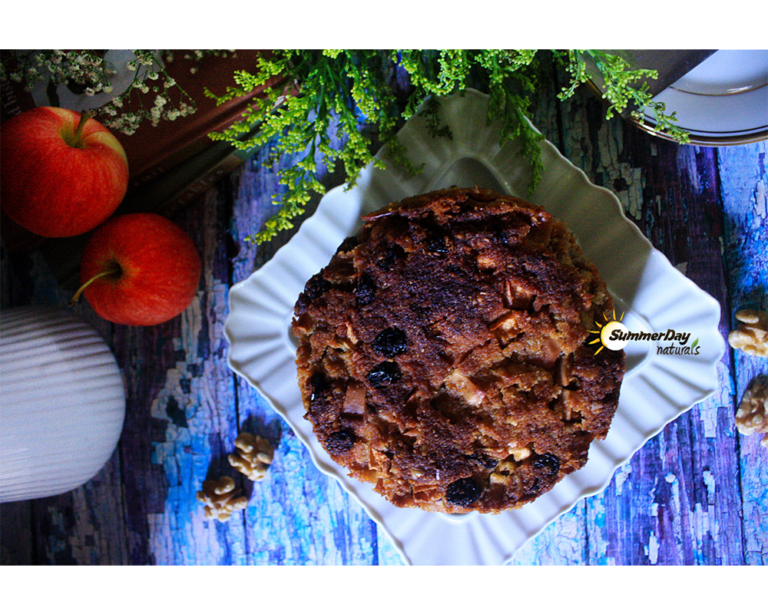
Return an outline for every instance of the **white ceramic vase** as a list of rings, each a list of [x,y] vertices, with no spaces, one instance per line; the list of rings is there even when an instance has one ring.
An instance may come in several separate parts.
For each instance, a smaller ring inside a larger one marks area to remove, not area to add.
[[[27,500],[60,494],[81,486],[101,469],[113,453],[121,433],[125,411],[124,385],[114,357],[109,348],[93,327],[67,310],[44,307],[21,307],[0,311],[0,502]]]

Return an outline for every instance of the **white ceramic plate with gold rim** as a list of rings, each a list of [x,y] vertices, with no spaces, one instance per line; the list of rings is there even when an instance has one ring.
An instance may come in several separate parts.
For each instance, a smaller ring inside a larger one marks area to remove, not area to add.
[[[474,513],[458,516],[394,507],[369,486],[349,478],[317,442],[305,414],[296,378],[295,343],[289,331],[294,305],[307,280],[327,264],[343,239],[359,230],[361,215],[404,197],[452,185],[478,185],[526,198],[529,173],[515,142],[499,147],[499,127],[487,123],[488,97],[475,91],[443,99],[439,113],[454,135],[452,140],[430,137],[421,118],[415,117],[403,127],[399,137],[415,161],[424,163],[424,172],[414,177],[401,176],[396,169],[378,170],[366,168],[353,189],[335,188],[323,198],[316,212],[267,264],[230,290],[230,312],[224,327],[229,343],[229,366],[261,392],[305,444],[319,469],[339,482],[360,503],[394,543],[407,563],[423,565],[462,564],[503,564],[522,545],[582,498],[604,489],[619,466],[668,423],[717,389],[717,365],[726,348],[718,329],[720,305],[679,272],[642,235],[624,215],[619,200],[609,191],[594,185],[547,141],[543,145],[544,174],[531,200],[567,222],[586,253],[598,267],[616,301],[618,316],[631,332],[690,332],[689,345],[697,340],[698,355],[660,355],[655,348],[670,345],[664,341],[631,341],[627,347],[627,369],[617,412],[607,439],[591,445],[588,463],[537,500],[518,509],[494,515]]]
[[[735,145],[768,139],[768,50],[753,49],[747,50],[719,50],[655,97],[653,101],[665,103],[667,112],[675,112],[678,120],[677,125],[690,133],[692,143],[706,146]],[[645,127],[655,126],[652,112],[646,108],[644,113]]]

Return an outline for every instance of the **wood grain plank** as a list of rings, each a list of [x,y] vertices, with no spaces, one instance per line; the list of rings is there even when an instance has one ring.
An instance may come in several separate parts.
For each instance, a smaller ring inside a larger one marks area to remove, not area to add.
[[[237,433],[237,412],[231,378],[226,364],[223,324],[227,309],[227,278],[226,249],[220,238],[224,235],[226,220],[216,191],[210,191],[175,220],[188,232],[199,249],[204,264],[200,290],[190,306],[181,316],[166,324],[144,329],[131,328],[125,345],[142,348],[139,357],[162,356],[159,361],[136,365],[140,372],[128,385],[143,417],[143,432],[150,431],[150,437],[139,444],[143,453],[139,470],[138,482],[150,484],[150,491],[142,490],[135,497],[143,499],[143,510],[134,518],[140,537],[140,557],[155,564],[238,564],[244,562],[242,521],[233,520],[227,523],[204,519],[203,506],[195,499],[204,479],[230,475],[241,483],[240,475],[227,464],[226,457],[234,448],[233,443]]]
[[[98,473],[82,486],[62,495],[0,506],[0,540],[5,548],[24,558],[24,564],[50,564],[55,563],[78,564],[121,564],[127,561],[126,528],[123,522],[123,505],[120,462],[116,452]],[[41,254],[37,252],[29,255],[14,255],[2,260],[2,268],[5,290],[2,308],[32,304],[56,306],[66,309],[71,294],[60,287]],[[112,326],[97,316],[85,301],[70,310],[94,327],[112,349],[111,336]],[[19,524],[19,513],[25,518],[25,524]],[[16,522],[9,527],[8,520]]]
[[[35,540],[32,527],[32,503],[27,501],[0,503],[0,562],[4,565],[28,565],[36,562]],[[0,240],[0,309],[7,309],[21,305],[29,304],[33,291],[33,284],[30,274],[31,260],[29,256],[20,257],[16,255],[10,255]]]
[[[335,481],[317,470],[304,446],[289,426],[271,407],[264,397],[241,378],[237,377],[236,387],[241,428],[261,434],[278,446],[274,461],[265,480],[254,485],[253,503],[246,511],[246,537],[249,562],[259,564],[379,564],[379,538],[376,526],[359,505],[350,498]],[[245,240],[247,236],[256,232],[274,208],[270,204],[272,194],[280,192],[276,167],[270,163],[270,150],[266,148],[254,156],[244,168],[232,177],[234,195],[230,226],[232,283],[244,280],[282,245],[289,236],[278,237],[271,243],[258,246]],[[388,552],[387,562],[393,557]]]
[[[670,435],[674,435],[681,460],[680,467],[665,475],[672,497],[666,501],[672,512],[676,535],[680,535],[675,546],[680,561],[686,564],[739,564],[743,562],[739,516],[740,498],[734,425],[731,416],[732,400],[729,356],[725,354],[719,365],[719,388],[716,397],[696,406],[668,428]],[[691,279],[721,303],[720,333],[727,334],[726,312],[728,304],[724,264],[720,247],[723,234],[722,211],[718,186],[717,153],[716,149],[673,145],[664,141],[656,148],[658,163],[649,168],[655,193],[651,195],[657,206],[644,216],[648,223],[646,227],[654,243]]]
[[[126,564],[128,560],[126,533],[123,517],[119,458],[116,451],[102,470],[82,486],[62,495],[35,500],[31,502],[33,513],[33,531],[36,553],[35,564],[97,565]]]
[[[31,503],[27,501],[19,501],[0,504],[0,565],[31,565],[35,563],[34,540],[32,533],[32,518]]]
[[[733,316],[738,309],[751,308],[768,311],[768,175],[766,169],[766,142],[720,150],[719,161],[725,217],[726,235],[724,245],[729,275],[731,306],[727,314],[730,326],[737,326]],[[768,563],[768,449],[760,445],[758,436],[739,436],[741,476],[741,487],[743,495],[743,528],[745,563],[764,565]],[[768,359],[753,357],[738,351],[732,352],[735,371],[735,395],[737,406],[754,377],[768,373]]]
[[[731,406],[730,395],[721,393],[716,402],[695,406],[646,444],[617,474],[604,492],[585,501],[590,564],[691,564],[738,563],[742,561],[738,518],[739,494],[732,419],[727,419]],[[681,146],[651,137],[627,124],[604,120],[602,105],[590,99],[574,98],[563,112],[565,155],[595,182],[615,191],[628,216],[671,261],[724,305],[728,304],[719,238],[723,235],[717,180],[715,151]],[[728,386],[730,365],[725,361],[720,370],[720,387]],[[723,467],[722,458],[732,460]]]

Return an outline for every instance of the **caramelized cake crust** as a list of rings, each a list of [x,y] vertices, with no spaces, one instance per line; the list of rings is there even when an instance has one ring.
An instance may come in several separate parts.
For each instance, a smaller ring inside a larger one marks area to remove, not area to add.
[[[364,217],[361,233],[344,241],[328,265],[308,282],[295,307],[293,330],[300,342],[296,360],[306,415],[319,441],[335,461],[396,505],[451,513],[471,511],[496,512],[532,501],[586,462],[590,442],[606,435],[617,406],[625,354],[586,345],[590,332],[613,311],[613,302],[594,265],[588,262],[567,227],[542,209],[524,201],[481,189],[452,188],[408,198]]]

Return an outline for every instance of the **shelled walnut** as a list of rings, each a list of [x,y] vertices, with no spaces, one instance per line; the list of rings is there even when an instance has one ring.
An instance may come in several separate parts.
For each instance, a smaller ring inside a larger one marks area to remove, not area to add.
[[[228,476],[224,476],[217,480],[204,480],[201,491],[197,492],[197,499],[204,504],[205,513],[205,517],[209,519],[213,518],[223,522],[228,521],[234,511],[244,509],[248,503],[248,498],[244,496],[237,496],[240,491],[236,489],[234,480]]]
[[[768,377],[763,377],[754,380],[746,392],[739,406],[736,416],[736,425],[740,433],[744,435],[750,435],[756,433],[768,434]],[[764,447],[768,447],[768,436],[763,436],[761,443]]]
[[[268,441],[262,437],[248,433],[241,433],[235,441],[235,445],[237,452],[228,456],[229,464],[253,481],[257,481],[264,478],[269,467],[272,463],[274,452]]]
[[[768,313],[750,309],[745,309],[736,313],[735,318],[742,323],[729,334],[728,341],[731,346],[735,349],[739,349],[748,354],[761,357],[768,357]]]

